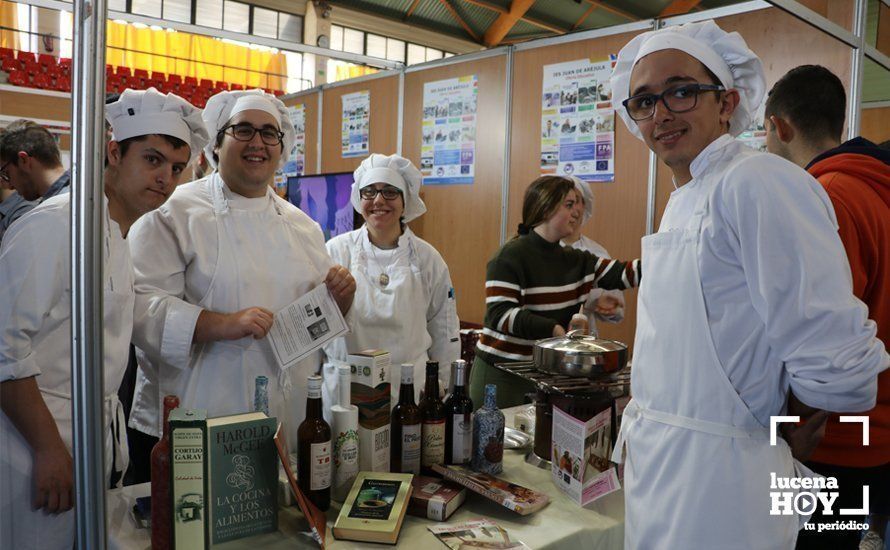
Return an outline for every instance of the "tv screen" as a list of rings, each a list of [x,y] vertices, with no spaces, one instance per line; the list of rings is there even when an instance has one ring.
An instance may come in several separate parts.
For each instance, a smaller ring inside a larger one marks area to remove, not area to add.
[[[354,230],[354,210],[350,200],[351,189],[353,182],[353,172],[289,177],[287,183],[287,199],[321,225],[326,240],[340,234]]]

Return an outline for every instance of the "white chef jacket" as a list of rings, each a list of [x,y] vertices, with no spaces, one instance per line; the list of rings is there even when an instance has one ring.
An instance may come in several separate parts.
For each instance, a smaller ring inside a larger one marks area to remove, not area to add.
[[[271,415],[279,417],[295,435],[288,437],[289,446],[296,447],[295,432],[305,413],[305,377],[320,370],[320,351],[284,372],[278,367],[267,338],[258,341],[249,336],[238,340],[192,344],[195,326],[204,303],[209,303],[208,310],[230,313],[249,307],[263,307],[276,312],[321,283],[333,264],[325,248],[321,228],[304,213],[269,190],[263,198],[247,198],[232,192],[221,182],[226,213],[217,212],[213,192],[221,178],[217,171],[207,177],[178,187],[165,205],[141,218],[131,231],[130,244],[136,272],[136,317],[134,333],[139,369],[129,426],[157,437],[161,430],[161,404],[164,394],[178,394],[182,406],[207,409],[209,417],[247,412],[253,409],[254,375],[268,376]],[[229,218],[257,220],[251,225],[240,225],[236,235],[224,230]],[[221,293],[233,306],[226,310],[214,309]],[[228,363],[228,358],[244,357],[243,369]],[[247,256],[263,256],[263,265],[255,265]]]
[[[754,151],[726,134],[709,144],[690,165],[693,180],[672,192],[659,228],[659,233],[683,228],[701,194],[712,192],[702,226],[702,239],[699,263],[707,318],[719,360],[740,397],[763,426],[769,426],[769,416],[782,414],[789,387],[808,406],[834,411],[864,411],[874,406],[876,395],[875,376],[889,364],[883,344],[875,338],[876,325],[867,318],[867,307],[852,295],[852,278],[844,249],[837,232],[837,222],[832,205],[822,186],[801,168],[777,156]]]
[[[596,320],[612,323],[620,323],[624,318],[624,314],[625,300],[623,291],[619,290],[608,290],[600,288],[593,288],[588,296],[585,306],[585,312],[589,307],[591,312],[596,305],[596,301],[600,296],[607,295],[616,299],[620,303],[615,313],[611,315],[602,315],[596,312],[588,313],[588,320],[591,331],[594,335],[599,334],[596,325]],[[597,242],[581,234],[580,238],[569,246],[574,249],[586,251],[592,253],[601,258],[611,259],[611,256],[605,248]],[[565,247],[565,243],[560,242]]]
[[[448,268],[444,260],[434,247],[417,236],[407,226],[399,238],[397,248],[390,250],[374,250],[368,237],[367,226],[339,235],[327,242],[327,248],[334,261],[347,267],[356,279],[357,289],[352,309],[353,331],[329,343],[325,348],[328,358],[336,362],[346,362],[348,354],[372,348],[390,351],[392,365],[390,376],[394,396],[398,395],[400,364],[415,363],[415,398],[419,395],[425,380],[425,361],[430,360],[439,362],[440,389],[446,389],[449,382],[451,362],[460,358],[459,324],[453,287]],[[325,369],[326,394],[333,400],[338,399],[336,370],[329,365]],[[379,286],[379,275],[385,272],[391,281],[386,287]],[[385,327],[372,318],[387,320]]]
[[[72,447],[71,389],[70,228],[70,196],[66,193],[47,200],[22,217],[6,232],[0,254],[0,382],[35,376],[44,400],[58,427],[60,435],[70,452]],[[0,415],[0,514],[0,548],[23,548],[35,544],[42,548],[70,547],[73,540],[74,519],[72,511],[57,515],[31,510],[33,457],[27,443],[5,414]],[[113,416],[120,423],[119,430],[124,431],[122,410],[116,396],[126,367],[133,320],[133,270],[128,247],[117,224],[109,217],[106,204],[104,232],[104,380],[106,443],[106,476],[111,474],[111,429]],[[126,461],[126,441],[118,450],[118,459]]]

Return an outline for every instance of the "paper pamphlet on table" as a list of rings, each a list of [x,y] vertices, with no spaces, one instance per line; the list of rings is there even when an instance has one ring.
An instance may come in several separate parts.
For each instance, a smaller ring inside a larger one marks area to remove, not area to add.
[[[324,282],[275,314],[272,327],[268,335],[275,357],[281,369],[287,369],[317,350],[330,341],[348,332],[348,326],[338,306],[329,293]]]
[[[583,506],[620,488],[617,470],[609,463],[612,447],[612,408],[607,408],[586,422],[575,418],[554,406],[552,425],[552,445],[551,470],[554,483],[577,503]]]
[[[492,548],[514,550],[530,550],[529,546],[518,540],[513,540],[504,528],[487,519],[480,519],[460,523],[442,524],[428,527],[429,531],[448,547],[454,550],[469,548]]]

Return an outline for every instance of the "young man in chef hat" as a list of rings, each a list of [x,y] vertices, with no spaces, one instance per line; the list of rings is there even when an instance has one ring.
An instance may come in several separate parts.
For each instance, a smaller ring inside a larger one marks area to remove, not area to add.
[[[202,115],[214,139],[205,148],[205,157],[216,170],[204,178],[180,186],[165,206],[139,221],[130,244],[136,272],[137,314],[134,336],[140,366],[129,426],[156,438],[161,433],[161,398],[169,393],[179,396],[183,407],[207,409],[209,417],[252,411],[256,376],[268,377],[270,413],[286,423],[289,445],[296,448],[296,430],[305,415],[306,378],[320,369],[321,355],[319,351],[285,370],[279,368],[267,337],[275,313],[323,282],[344,314],[349,311],[355,291],[355,281],[345,268],[334,264],[326,250],[320,227],[302,211],[276,195],[272,187],[275,171],[284,165],[297,136],[283,102],[260,90],[221,92],[209,99]]]
[[[800,168],[777,156],[756,152],[734,138],[750,124],[766,88],[761,63],[737,33],[725,33],[712,20],[644,33],[631,40],[620,52],[611,80],[615,108],[633,135],[642,139],[671,170],[675,186],[657,233],[642,239],[647,269],[640,288],[631,402],[625,413],[614,458],[625,462],[626,548],[664,549],[693,548],[792,548],[805,516],[771,514],[771,474],[780,478],[814,475],[794,460],[783,439],[770,446],[770,417],[785,414],[789,400],[826,411],[853,412],[869,410],[875,403],[877,374],[888,366],[888,357],[863,304],[853,297],[850,277],[831,204],[821,186]]]
[[[30,548],[51,549],[72,548],[74,539],[71,402],[70,238],[70,194],[62,194],[41,203],[6,232],[0,254],[0,349],[0,447],[0,548]],[[125,433],[117,390],[126,367],[134,314],[133,268],[127,243],[130,228],[139,217],[165,203],[192,155],[197,154],[209,139],[199,111],[180,97],[151,89],[143,91],[126,90],[116,102],[106,107],[106,117],[114,132],[107,146],[104,179],[104,339],[106,455],[106,473],[110,476],[113,445],[117,470],[127,470],[127,445],[111,435]]]

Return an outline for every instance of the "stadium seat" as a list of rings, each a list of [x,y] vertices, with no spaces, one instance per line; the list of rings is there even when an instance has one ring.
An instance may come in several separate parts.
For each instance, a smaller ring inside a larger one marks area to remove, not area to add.
[[[17,56],[18,60],[23,63],[27,62],[31,62],[36,63],[37,59],[34,53],[21,51],[18,51]]]
[[[130,68],[126,66],[118,66],[116,70],[116,74],[120,76],[128,76],[126,77],[132,76],[132,73]]]
[[[26,61],[24,64],[24,70],[33,77],[35,75],[40,74],[44,74],[44,70],[42,66],[36,62]]]
[[[63,92],[71,92],[71,83],[69,77],[63,75],[58,78],[55,82],[55,90]]]
[[[210,89],[212,89],[214,85],[213,81],[209,79],[201,79],[200,82],[200,87]]]
[[[54,88],[53,83],[51,78],[47,73],[40,72],[33,76],[32,85],[37,88],[42,89],[50,89]]]
[[[50,54],[42,54],[44,53],[38,55],[38,63],[43,66],[47,68],[58,65],[57,58]]]
[[[8,80],[8,83],[13,85],[20,86],[30,86],[30,79],[29,75],[25,72],[21,70],[15,70],[10,73]]]
[[[198,86],[198,82],[196,77],[186,76],[183,83],[193,85],[191,86],[196,87]]]
[[[284,95],[285,95],[285,91],[281,90],[275,90],[273,94],[277,97]]]
[[[231,84],[231,85],[230,89],[234,91],[235,90],[244,90],[244,86],[240,84]]]
[[[9,57],[14,58],[15,58],[15,50],[8,48],[4,47],[0,47],[0,59],[5,59]]]
[[[2,64],[0,64],[0,69],[8,73],[22,69],[21,64],[18,60],[14,58],[4,57],[2,60]]]
[[[106,77],[106,93],[119,93],[121,89],[121,77],[111,74]]]
[[[177,85],[182,84],[182,78],[180,75],[176,74],[170,74],[167,79],[168,84],[175,84]]]
[[[230,85],[226,82],[222,81],[217,81],[215,87],[218,89],[224,90],[228,90]]]
[[[144,80],[148,80],[149,78],[149,74],[147,70],[141,69],[134,69],[133,74],[134,77],[140,78]]]

